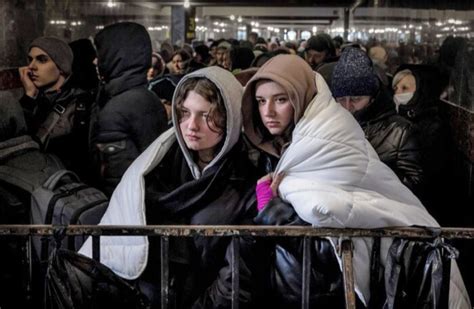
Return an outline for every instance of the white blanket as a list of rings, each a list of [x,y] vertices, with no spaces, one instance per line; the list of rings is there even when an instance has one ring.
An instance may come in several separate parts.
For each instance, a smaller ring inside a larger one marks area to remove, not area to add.
[[[279,161],[275,173],[284,172],[286,175],[279,188],[280,196],[291,204],[301,218],[316,227],[355,228],[377,228],[415,225],[437,227],[439,226],[411,191],[403,185],[393,171],[381,162],[371,145],[365,138],[362,130],[351,114],[335,102],[323,78],[317,73],[316,82],[318,93],[306,110],[303,117],[296,126],[292,138],[292,142]],[[370,256],[372,245],[372,239],[354,238],[354,258],[353,262],[356,291],[366,304],[370,297],[369,281],[370,277]],[[469,302],[463,282],[455,263],[453,263],[451,289],[451,308],[470,308]],[[392,240],[386,237],[382,242],[381,251],[382,262],[384,261]],[[339,240],[330,239],[335,248]]]

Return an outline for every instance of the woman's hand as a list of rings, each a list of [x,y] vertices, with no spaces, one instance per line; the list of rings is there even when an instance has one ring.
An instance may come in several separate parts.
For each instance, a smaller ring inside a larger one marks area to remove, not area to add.
[[[257,181],[257,185],[264,182],[269,182],[271,190],[272,190],[273,196],[277,196],[278,194],[278,190],[279,186],[285,175],[284,172],[282,172],[275,175],[274,173],[270,173],[264,176]]]
[[[272,174],[274,173],[270,173],[260,178],[257,182],[256,190],[257,198],[257,207],[259,211],[264,209],[265,207],[272,198],[278,195],[278,188],[284,176],[283,172],[276,175]]]

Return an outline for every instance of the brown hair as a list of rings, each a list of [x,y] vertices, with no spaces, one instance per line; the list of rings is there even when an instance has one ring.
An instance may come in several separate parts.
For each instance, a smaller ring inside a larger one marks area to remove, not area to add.
[[[176,108],[178,121],[180,121],[182,117],[182,106],[190,91],[194,91],[208,101],[211,106],[207,120],[210,129],[214,131],[213,128],[217,128],[221,132],[225,133],[226,129],[226,119],[227,121],[225,104],[221,94],[217,87],[209,79],[201,77],[197,77],[195,78],[190,78],[183,82],[177,90],[176,97]]]

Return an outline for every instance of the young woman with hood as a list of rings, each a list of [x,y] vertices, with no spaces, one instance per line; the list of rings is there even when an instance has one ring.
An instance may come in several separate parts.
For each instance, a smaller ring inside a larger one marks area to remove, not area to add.
[[[172,103],[173,127],[160,136],[129,168],[112,196],[110,205],[100,224],[141,225],[150,224],[197,225],[227,225],[250,224],[256,213],[254,184],[256,180],[251,163],[246,159],[246,153],[241,140],[241,109],[242,87],[231,73],[219,67],[209,67],[186,75],[177,86]],[[231,299],[230,238],[226,237],[197,237],[190,238],[170,238],[170,305],[176,308],[229,308]],[[101,237],[101,262],[126,279],[140,278],[142,285],[154,291],[154,297],[160,297],[160,252],[159,239],[143,237]],[[240,271],[240,297],[241,307],[250,306],[251,294],[248,289],[249,268],[241,264]],[[90,257],[90,242],[82,248],[82,252]],[[248,245],[242,247],[241,254],[245,254]],[[152,298],[154,304],[159,304],[159,299]],[[241,238],[242,244],[250,240]]]
[[[248,83],[245,89],[242,103],[244,132],[252,144],[261,150],[261,165],[266,172],[285,177],[267,175],[258,181],[257,190],[259,214],[256,218],[256,223],[275,225],[310,224],[316,227],[351,228],[380,228],[392,226],[439,226],[411,191],[406,188],[389,168],[381,162],[356,121],[341,105],[335,102],[323,78],[312,70],[304,60],[294,55],[279,55],[266,62]],[[302,263],[302,242],[276,240],[270,258],[270,301],[274,301],[273,308],[283,308],[298,307],[301,301]],[[341,275],[337,262],[335,249],[340,239],[315,239],[312,243],[312,257],[310,307],[342,306],[343,294],[340,283]],[[355,287],[360,300],[359,305],[368,305],[370,300],[370,258],[373,240],[368,238],[353,238],[354,254],[353,260]],[[451,276],[450,302],[451,308],[468,308],[469,301],[457,267],[453,261]],[[380,255],[384,267],[392,239],[387,238],[382,240]],[[271,197],[276,186],[279,181],[278,197]]]

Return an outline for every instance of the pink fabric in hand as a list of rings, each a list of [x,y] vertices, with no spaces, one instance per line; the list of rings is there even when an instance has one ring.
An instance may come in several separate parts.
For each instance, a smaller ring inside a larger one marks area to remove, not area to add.
[[[268,203],[273,197],[273,193],[271,187],[271,180],[266,180],[257,184],[256,189],[257,203],[257,207],[258,211],[259,211],[263,210]]]

